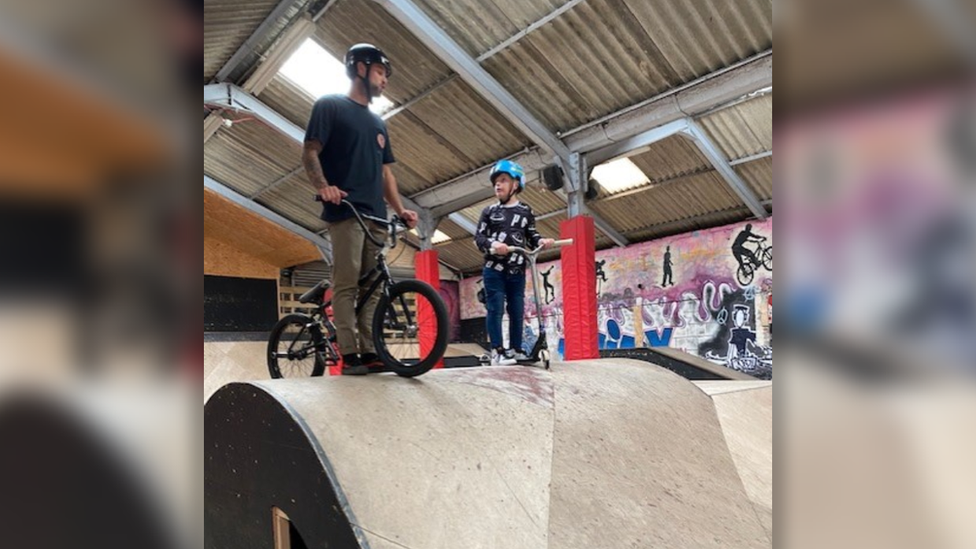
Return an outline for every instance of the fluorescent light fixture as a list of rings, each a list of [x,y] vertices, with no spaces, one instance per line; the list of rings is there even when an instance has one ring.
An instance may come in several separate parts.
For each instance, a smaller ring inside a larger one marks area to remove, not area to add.
[[[437,229],[431,241],[432,244],[438,244],[449,241],[452,239],[441,230]],[[410,230],[411,233],[419,237],[419,233],[416,228]]]
[[[644,185],[650,182],[647,176],[627,157],[602,164],[594,168],[592,175],[607,193],[613,194]]]
[[[344,94],[349,90],[350,80],[346,75],[344,64],[331,55],[313,39],[309,38],[301,45],[282,67],[279,73],[307,93],[314,99],[330,94]],[[382,114],[393,107],[393,103],[383,96],[373,98],[370,108],[375,114]]]

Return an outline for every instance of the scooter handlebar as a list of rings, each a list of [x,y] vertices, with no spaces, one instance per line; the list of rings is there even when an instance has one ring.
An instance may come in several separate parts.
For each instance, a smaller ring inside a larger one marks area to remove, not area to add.
[[[521,247],[509,246],[509,253],[519,253],[527,256],[530,255],[535,255],[539,253],[544,249],[541,246],[537,248],[530,250]],[[561,240],[556,240],[551,247],[559,247],[573,244],[574,240],[572,239],[563,239]]]

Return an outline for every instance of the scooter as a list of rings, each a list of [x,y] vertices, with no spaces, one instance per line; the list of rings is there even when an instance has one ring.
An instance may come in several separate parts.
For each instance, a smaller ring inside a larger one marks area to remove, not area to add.
[[[512,246],[508,246],[509,252],[522,254],[528,261],[532,275],[534,300],[539,327],[539,335],[527,359],[517,362],[522,365],[534,365],[542,361],[545,370],[550,369],[551,353],[548,348],[546,324],[539,293],[540,284],[536,261],[539,254],[543,249],[541,246],[533,250]],[[560,247],[574,244],[573,239],[555,240],[552,247]],[[490,355],[486,354],[480,357],[481,365],[490,364]]]

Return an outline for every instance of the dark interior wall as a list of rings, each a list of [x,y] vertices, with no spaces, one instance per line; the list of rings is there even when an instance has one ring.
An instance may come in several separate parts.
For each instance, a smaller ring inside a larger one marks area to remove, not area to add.
[[[460,320],[460,329],[458,341],[464,343],[477,343],[488,349],[488,338],[486,328],[486,320],[484,317]]]
[[[204,275],[204,332],[259,332],[270,331],[277,320],[277,285],[275,280],[243,278]]]

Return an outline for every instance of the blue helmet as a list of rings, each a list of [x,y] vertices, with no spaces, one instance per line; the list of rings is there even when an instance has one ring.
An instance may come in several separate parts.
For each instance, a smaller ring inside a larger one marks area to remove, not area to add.
[[[498,161],[491,170],[489,178],[493,185],[498,174],[505,173],[518,182],[518,187],[519,191],[523,191],[525,187],[525,177],[523,168],[517,163],[507,159]]]

